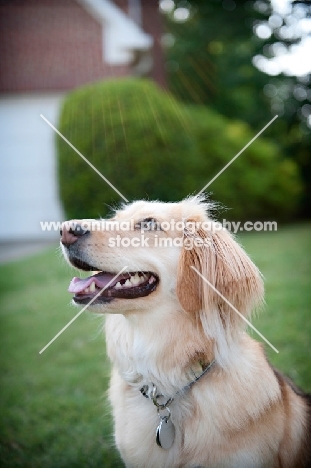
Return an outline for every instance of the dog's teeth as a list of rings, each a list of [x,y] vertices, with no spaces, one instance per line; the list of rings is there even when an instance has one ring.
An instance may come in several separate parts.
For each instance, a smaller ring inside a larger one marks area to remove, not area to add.
[[[131,277],[131,282],[133,285],[137,285],[142,282],[138,274],[136,273],[135,275]]]
[[[115,289],[119,289],[124,287],[129,288],[139,285],[145,282],[146,280],[145,275],[141,276],[138,272],[134,274],[133,274],[126,280],[121,280],[119,283],[118,281],[114,287]]]
[[[95,292],[96,288],[95,282],[92,282],[89,288],[90,292]]]
[[[85,294],[86,293],[89,293],[90,292],[90,288],[88,287],[84,289]]]

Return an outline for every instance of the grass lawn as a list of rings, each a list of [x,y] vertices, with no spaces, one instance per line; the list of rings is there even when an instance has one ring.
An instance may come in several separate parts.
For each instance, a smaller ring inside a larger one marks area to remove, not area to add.
[[[109,366],[105,357],[104,339],[101,332],[102,320],[84,312],[41,356],[39,352],[78,311],[70,305],[70,295],[65,291],[74,272],[64,262],[55,248],[27,259],[2,266],[0,279],[1,297],[0,317],[1,321],[1,356],[0,360],[1,386],[0,464],[4,467],[54,468],[97,467],[119,467],[123,466],[113,446],[111,421],[105,395],[108,383]],[[266,278],[266,308],[252,322],[279,351],[279,355],[266,346],[270,360],[306,390],[311,391],[311,320],[310,315],[311,293],[310,281],[311,259],[311,225],[289,226],[272,233],[248,233],[239,238]]]

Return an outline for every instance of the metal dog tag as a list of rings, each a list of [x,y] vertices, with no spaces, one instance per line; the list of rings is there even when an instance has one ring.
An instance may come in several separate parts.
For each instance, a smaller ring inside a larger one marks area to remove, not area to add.
[[[166,418],[161,418],[161,422],[157,428],[156,435],[156,442],[158,446],[164,449],[169,449],[172,445],[174,441],[175,437],[175,428],[170,418],[164,417]]]

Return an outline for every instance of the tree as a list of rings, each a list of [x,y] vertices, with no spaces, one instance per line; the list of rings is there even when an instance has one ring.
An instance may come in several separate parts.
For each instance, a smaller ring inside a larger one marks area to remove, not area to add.
[[[167,49],[167,66],[170,88],[175,95],[187,102],[208,105],[227,117],[240,119],[248,123],[256,130],[263,127],[272,115],[278,114],[280,118],[264,133],[277,141],[285,154],[298,162],[305,187],[300,213],[306,216],[311,205],[311,166],[309,151],[311,143],[308,128],[311,123],[311,105],[310,74],[296,76],[276,67],[279,53],[289,53],[302,42],[309,33],[304,34],[298,26],[303,20],[307,21],[310,14],[310,2],[293,1],[288,3],[288,7],[282,14],[273,8],[273,4],[269,0],[245,1],[223,0],[194,0],[182,1],[162,0],[159,5],[166,14],[168,34],[166,41],[169,45]],[[310,27],[305,23],[305,31]]]
[[[268,74],[268,81],[264,88],[265,94],[270,98],[271,110],[281,115],[283,124],[274,135],[284,149],[285,153],[299,164],[301,175],[305,188],[300,211],[301,215],[311,217],[311,160],[310,156],[311,140],[311,63],[310,59],[311,41],[311,1],[303,0],[284,2],[283,9],[271,8],[270,1],[255,1],[255,7],[263,13],[263,20],[255,25],[258,36],[263,40],[262,53],[254,57],[254,62],[257,67]],[[296,55],[295,68],[292,63]]]
[[[170,88],[175,95],[187,102],[209,105],[219,112],[229,117],[246,121],[254,128],[260,128],[270,114],[269,99],[264,93],[264,86],[267,81],[266,74],[258,70],[252,63],[252,57],[260,52],[261,41],[252,34],[253,22],[260,16],[252,7],[252,2],[241,2],[237,3],[232,0],[212,0],[207,2],[203,0],[191,0],[187,2],[177,2],[173,8],[167,16],[167,27],[172,37],[172,46],[167,49],[167,64]],[[178,20],[186,4],[189,15],[185,21]]]
[[[263,14],[263,20],[255,22],[254,29],[256,34],[262,41],[262,52],[254,57],[254,65],[267,74],[268,82],[264,90],[266,95],[270,98],[272,110],[285,117],[290,127],[295,126],[298,122],[302,122],[301,128],[302,132],[311,127],[311,87],[311,62],[309,58],[311,45],[311,1],[285,1],[282,8],[276,6],[272,9],[270,1],[258,1],[253,5]]]

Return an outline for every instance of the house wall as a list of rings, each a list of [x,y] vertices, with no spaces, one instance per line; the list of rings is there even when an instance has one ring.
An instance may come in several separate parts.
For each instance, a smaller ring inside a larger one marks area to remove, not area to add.
[[[166,88],[167,84],[165,68],[165,63],[163,55],[163,49],[161,41],[162,35],[164,30],[162,22],[162,18],[159,12],[158,0],[146,0],[148,1],[141,0],[142,10],[141,9],[142,19],[142,26],[145,32],[151,35],[153,38],[152,59],[153,61],[151,69],[148,75],[158,84],[164,88]]]
[[[50,238],[58,238],[58,232],[41,231],[40,221],[61,221],[63,216],[57,188],[55,148],[55,132],[40,117],[40,112],[57,127],[60,104],[66,91],[93,81],[115,77],[125,76],[133,72],[131,64],[114,66],[106,64],[103,57],[104,45],[103,26],[75,0],[0,0],[0,38],[1,44],[0,67],[0,211],[0,242],[11,240],[46,240]],[[157,15],[157,0],[141,1],[142,10],[150,4],[142,14],[141,20],[146,25],[146,32],[151,32],[156,35],[156,51],[159,50],[160,30]],[[116,4],[127,14],[128,0],[115,0]],[[153,63],[159,68],[160,61],[156,56]],[[160,82],[162,82],[157,68],[154,72]]]
[[[0,0],[0,39],[1,43],[0,102],[0,242],[16,240],[45,240],[59,237],[57,232],[41,231],[40,221],[58,221],[63,219],[57,187],[55,147],[55,133],[40,117],[40,112],[57,127],[60,104],[65,91],[95,80],[126,75],[130,72],[128,66],[108,66],[103,59],[103,27],[74,0],[6,0]]]
[[[111,66],[103,62],[103,40],[102,25],[97,21],[75,0],[13,0],[2,0],[0,4],[0,32],[1,56],[0,92],[17,92],[45,90],[62,90],[71,89],[89,82],[111,77],[123,76],[129,74],[130,70],[128,65]]]

